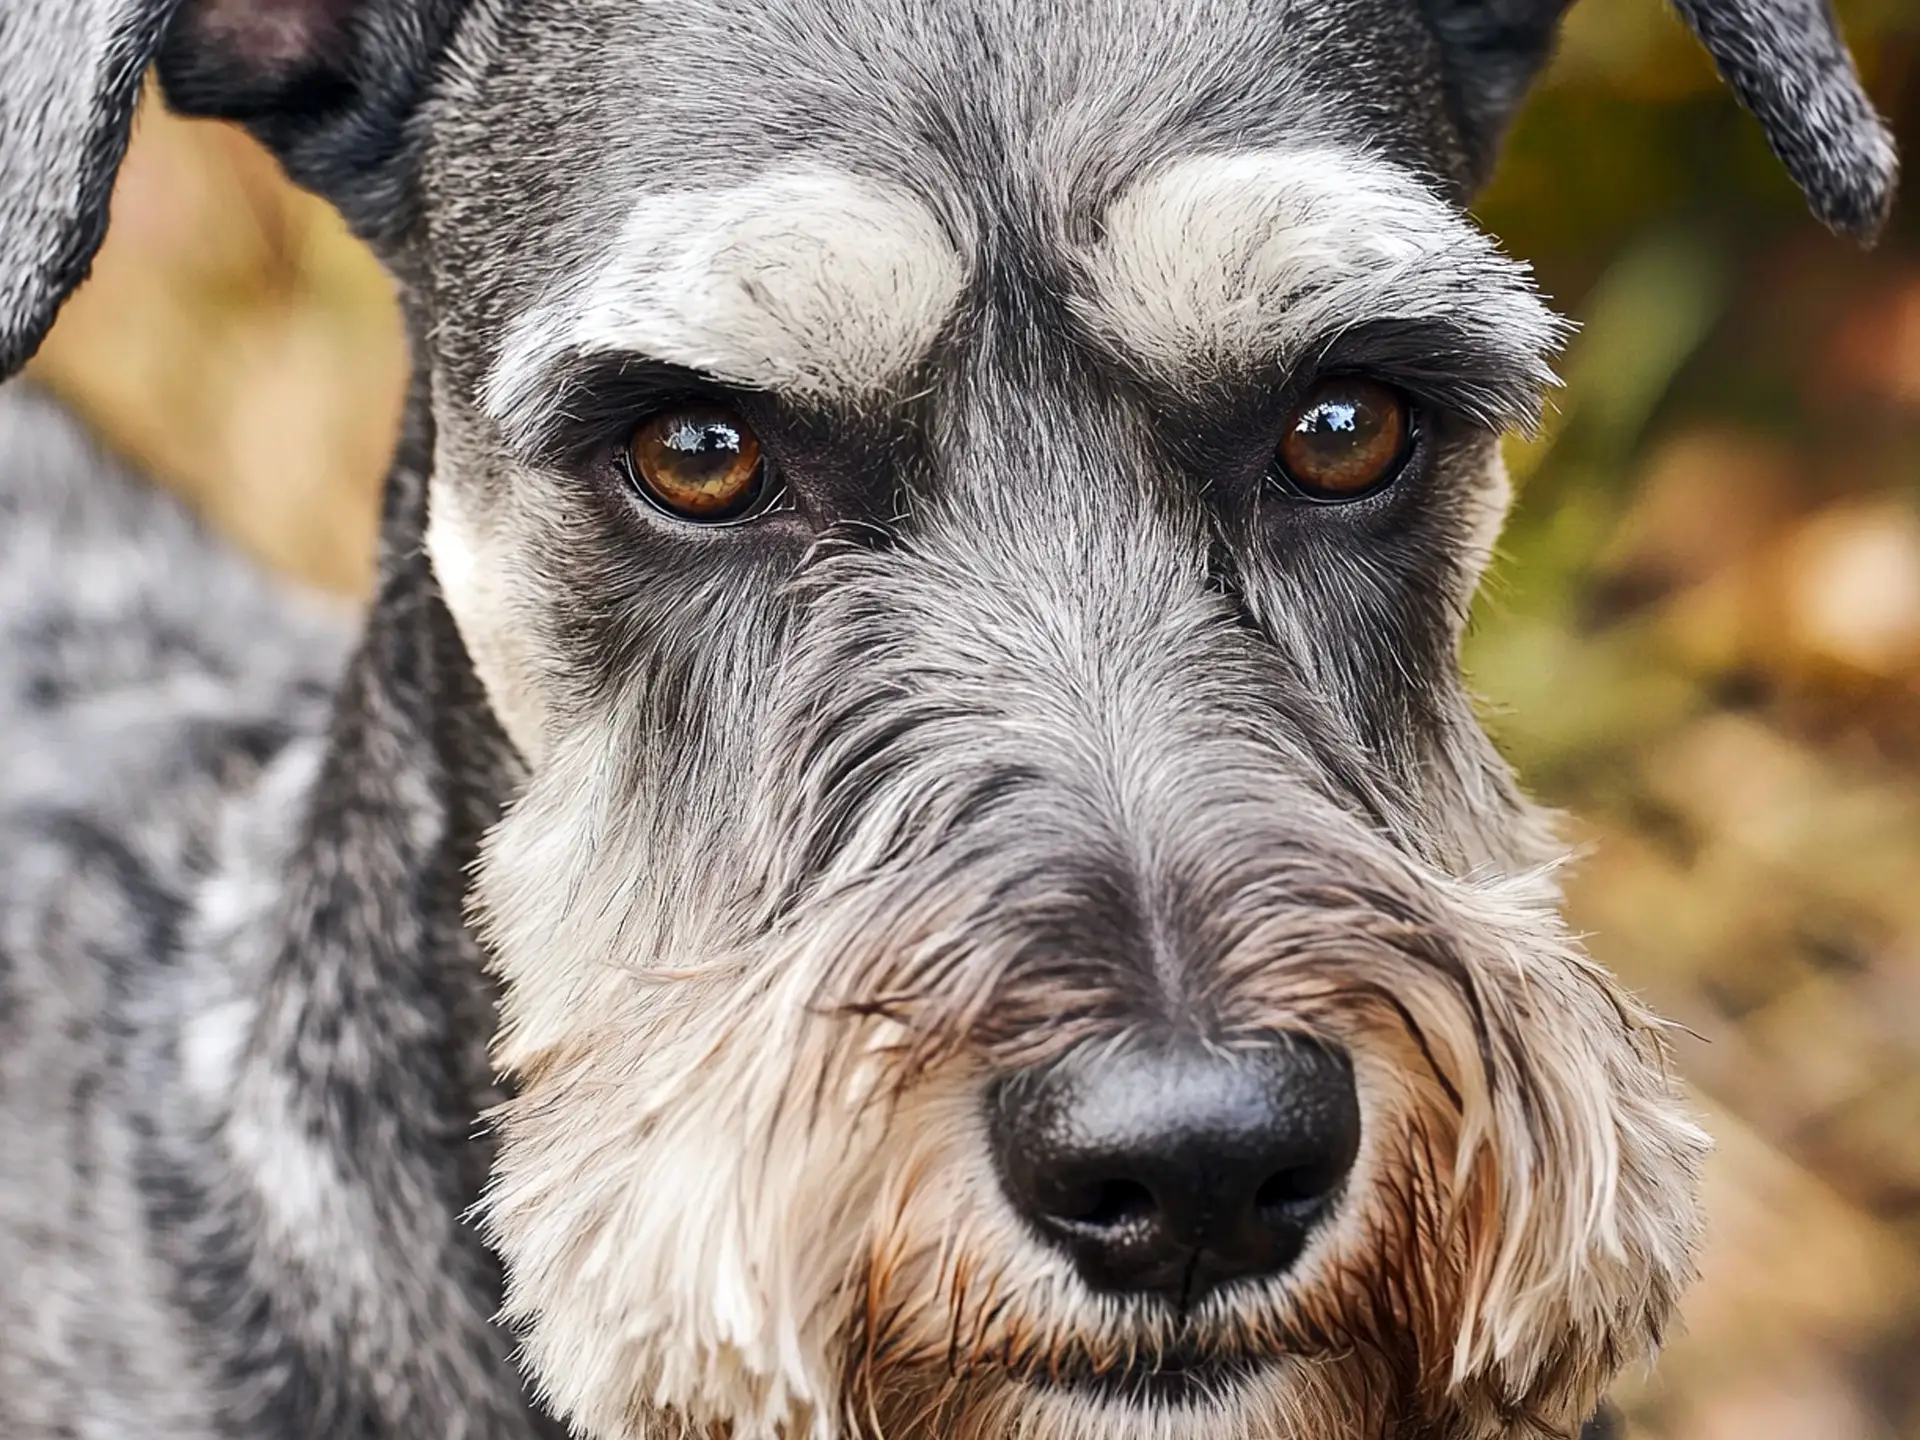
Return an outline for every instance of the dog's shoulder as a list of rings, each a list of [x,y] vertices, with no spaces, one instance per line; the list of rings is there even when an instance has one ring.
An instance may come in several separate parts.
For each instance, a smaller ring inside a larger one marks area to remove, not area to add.
[[[205,900],[232,867],[233,834],[265,807],[285,826],[303,788],[273,778],[310,765],[351,636],[349,617],[309,602],[263,575],[205,531],[184,509],[109,454],[74,417],[44,392],[18,383],[0,386],[0,1151],[10,1158],[0,1169],[0,1433],[10,1437],[120,1433],[199,1438],[209,1409],[152,1244],[159,1194],[140,1159],[155,1116],[177,1107],[178,1021],[218,987],[192,975],[186,956],[204,950]]]
[[[157,949],[153,927],[206,876],[224,818],[292,741],[321,732],[350,636],[346,615],[329,614],[267,577],[208,533],[180,504],[109,454],[71,413],[42,391],[16,382],[0,388],[0,872],[0,934],[15,972],[32,957],[62,966],[69,999],[84,989],[79,970]]]

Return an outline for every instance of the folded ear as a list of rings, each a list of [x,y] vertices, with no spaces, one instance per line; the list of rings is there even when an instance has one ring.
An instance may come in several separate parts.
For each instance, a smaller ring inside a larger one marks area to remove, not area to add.
[[[168,104],[179,113],[240,121],[276,154],[294,181],[332,200],[359,234],[373,240],[391,239],[411,222],[410,160],[419,137],[411,124],[467,0],[183,0],[157,57],[159,73]]]
[[[1830,227],[1868,241],[1878,232],[1891,207],[1897,182],[1897,154],[1892,137],[1864,93],[1828,0],[1674,0],[1677,11],[1710,53],[1720,73],[1742,104],[1758,118],[1772,147],[1802,189],[1814,213]],[[1572,0],[1418,0],[1440,49],[1444,84],[1478,182],[1487,178],[1505,130],[1538,71],[1550,56],[1560,21]]]
[[[105,232],[112,184],[126,145],[141,83],[178,0],[6,0],[0,22],[0,234],[0,379],[13,374],[34,352],[67,294],[84,278]]]
[[[1490,177],[1503,137],[1537,75],[1551,55],[1562,18],[1573,0],[1419,0],[1420,9],[1439,46],[1443,84],[1451,110],[1468,151],[1472,183],[1476,189]]]
[[[410,221],[412,119],[465,0],[0,0],[0,249],[0,379],[20,368],[36,349],[65,298],[84,278],[105,232],[114,177],[124,153],[144,73],[156,57],[167,99],[180,112],[240,121],[278,155],[294,180],[334,200],[358,232],[375,241],[393,237]]]
[[[1806,196],[1814,214],[1830,227],[1868,242],[1876,236],[1890,212],[1897,187],[1898,163],[1894,138],[1865,95],[1828,0],[1675,0],[1675,7],[1712,56],[1722,78],[1760,122],[1772,148]]]

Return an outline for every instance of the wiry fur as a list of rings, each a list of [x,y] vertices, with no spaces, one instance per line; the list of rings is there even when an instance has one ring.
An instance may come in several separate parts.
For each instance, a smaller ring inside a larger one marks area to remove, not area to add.
[[[1069,20],[1030,2],[624,0],[27,0],[0,11],[0,369],[28,354],[91,255],[145,60],[179,106],[242,121],[375,244],[398,278],[418,368],[384,510],[379,585],[362,636],[254,575],[94,450],[46,399],[14,386],[0,405],[0,1434],[524,1439],[573,1429],[601,1440],[1495,1440],[1574,1435],[1618,1369],[1654,1350],[1692,1266],[1700,1153],[1653,1019],[1582,953],[1557,919],[1556,844],[1474,721],[1455,651],[1508,497],[1496,440],[1540,405],[1559,324],[1460,209],[1550,37],[1558,0],[1480,10],[1454,0],[1077,0]],[[1175,1310],[1095,1291],[1017,1217],[987,1151],[985,1097],[1003,1076],[1125,1045],[1254,1050],[1286,1031],[1349,1055],[1363,1115],[1359,1161],[1294,1267]],[[1754,47],[1731,71],[1830,218],[1869,221],[1892,174],[1824,13],[1794,0],[1697,0],[1685,9],[1727,63],[1716,14],[1761,14],[1804,41]],[[779,469],[782,503],[726,530],[685,527],[638,501],[615,456],[650,407],[716,391],[740,408]],[[1376,374],[1420,401],[1412,459],[1392,489],[1342,508],[1308,505],[1269,472],[1286,407],[1324,372]],[[1826,100],[1813,132],[1775,101],[1810,55]]]
[[[960,257],[929,210],[909,194],[883,194],[848,174],[799,172],[715,192],[669,190],[642,198],[627,218],[612,252],[584,287],[571,286],[516,321],[488,385],[487,406],[521,444],[544,427],[552,398],[541,373],[562,357],[642,355],[737,385],[805,396],[859,400],[881,392],[924,359],[960,292],[965,277]]]
[[[1676,9],[1707,47],[1726,82],[1762,123],[1772,148],[1804,191],[1815,214],[1833,228],[1868,240],[1877,235],[1889,215],[1897,188],[1898,156],[1892,135],[1860,91],[1853,64],[1838,30],[1831,0],[1724,0],[1720,3],[1676,0]]]
[[[1096,471],[1067,453],[1010,458],[1085,551],[1068,575],[1050,537],[982,495],[919,512],[911,548],[821,557],[780,621],[754,620],[794,661],[709,633],[697,686],[726,684],[727,667],[782,676],[734,725],[756,739],[756,760],[688,770],[645,733],[658,709],[644,670],[542,767],[486,849],[476,894],[509,991],[500,1059],[526,1086],[504,1115],[504,1148],[486,1213],[511,1267],[507,1312],[523,1324],[534,1370],[560,1407],[607,1435],[656,1434],[663,1411],[749,1435],[1079,1433],[1037,1415],[1079,1415],[1086,1434],[1264,1434],[1262,1414],[1383,1434],[1567,1432],[1596,1401],[1598,1374],[1572,1358],[1645,1352],[1686,1274],[1695,1220],[1684,1186],[1700,1140],[1674,1107],[1655,1030],[1558,931],[1550,887],[1515,853],[1508,874],[1451,877],[1413,861],[1342,808],[1310,743],[1349,750],[1336,697],[1316,698],[1247,638],[1205,583],[1205,546],[1174,517],[1075,499]],[[1246,1045],[1277,1025],[1327,1038],[1361,1056],[1370,1135],[1352,1204],[1292,1278],[1193,1316],[1189,1341],[1297,1359],[1246,1381],[1187,1425],[1025,1393],[1015,1382],[1062,1364],[1104,1368],[1173,1340],[1153,1312],[1099,1300],[1026,1234],[996,1192],[976,1113],[984,1074],[1171,1026]],[[1162,956],[1056,948],[1103,932],[1102,903],[1137,907]],[[732,858],[699,908],[648,874],[689,875],[718,853]],[[1040,573],[1059,590],[1009,603],[1017,577]]]
[[[1476,397],[1475,418],[1496,429],[1528,418],[1529,397],[1553,380],[1546,360],[1560,341],[1560,322],[1539,302],[1525,271],[1415,177],[1353,149],[1328,148],[1296,152],[1245,152],[1188,159],[1144,175],[1106,209],[1096,243],[1085,250],[1075,308],[1119,353],[1178,384],[1211,383],[1220,377],[1312,364],[1315,348],[1351,329],[1388,322],[1429,322],[1457,332],[1460,348],[1497,358],[1497,369],[1519,392]]]

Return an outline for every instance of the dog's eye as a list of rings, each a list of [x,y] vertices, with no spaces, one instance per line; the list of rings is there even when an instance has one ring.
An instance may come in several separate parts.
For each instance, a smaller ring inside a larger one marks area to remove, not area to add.
[[[1309,499],[1332,502],[1356,500],[1392,482],[1404,465],[1413,435],[1412,408],[1405,397],[1383,384],[1356,376],[1337,376],[1319,381],[1290,416],[1278,454],[1279,468],[1292,487]]]
[[[633,482],[649,500],[670,514],[691,521],[710,523],[740,518],[761,499],[766,487],[766,468],[758,438],[733,411],[719,404],[685,404],[656,414],[639,425],[628,439],[625,458]]]

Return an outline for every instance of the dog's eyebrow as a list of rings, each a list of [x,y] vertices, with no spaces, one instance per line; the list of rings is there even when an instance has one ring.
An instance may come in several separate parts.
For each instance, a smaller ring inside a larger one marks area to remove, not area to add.
[[[1098,238],[1076,254],[1079,283],[1070,304],[1083,323],[1115,351],[1170,383],[1184,385],[1311,364],[1354,331],[1398,323],[1437,338],[1449,364],[1468,371],[1481,421],[1496,425],[1530,422],[1554,380],[1550,362],[1569,328],[1540,300],[1527,267],[1503,255],[1491,239],[1410,173],[1381,159],[1331,150],[1220,154],[1187,159],[1150,174],[1119,194],[1106,210]]]
[[[482,391],[482,404],[517,444],[536,434],[565,395],[565,376],[597,357],[627,357],[681,367],[720,382],[819,400],[851,400],[881,392],[922,360],[966,284],[968,265],[928,206],[903,191],[841,172],[813,170],[764,177],[737,186],[652,193],[636,202],[604,260],[575,283],[564,285],[513,323]]]

